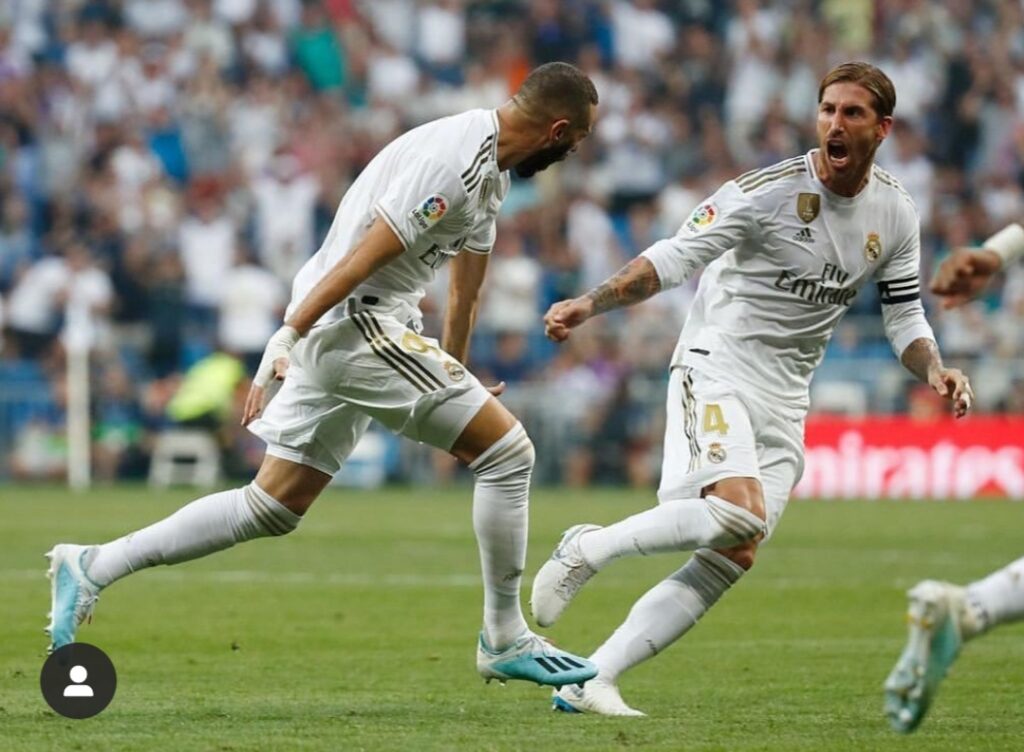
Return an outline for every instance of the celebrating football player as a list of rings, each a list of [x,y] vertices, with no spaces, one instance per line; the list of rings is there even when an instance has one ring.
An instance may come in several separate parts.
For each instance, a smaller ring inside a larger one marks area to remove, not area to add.
[[[803,423],[808,407],[809,383],[835,327],[863,285],[873,280],[879,288],[886,334],[903,366],[949,401],[957,418],[971,407],[972,393],[967,378],[957,369],[945,367],[921,304],[919,290],[920,245],[918,216],[911,200],[895,178],[874,164],[875,151],[891,130],[896,97],[892,82],[880,69],[865,63],[846,63],[831,70],[819,84],[817,119],[818,146],[808,153],[731,179],[695,210],[674,237],[659,241],[601,285],[580,297],[553,305],[544,319],[548,337],[561,342],[590,317],[639,302],[681,283],[706,266],[671,363],[664,456],[658,506],[608,526],[584,524],[570,528],[534,580],[531,606],[540,625],[552,624],[591,577],[617,559],[629,556],[694,551],[692,558],[638,600],[622,625],[590,656],[600,673],[584,687],[565,686],[553,696],[556,709],[612,715],[642,715],[623,701],[616,684],[624,672],[664,650],[683,635],[753,566],[758,549],[773,533],[803,468]]]

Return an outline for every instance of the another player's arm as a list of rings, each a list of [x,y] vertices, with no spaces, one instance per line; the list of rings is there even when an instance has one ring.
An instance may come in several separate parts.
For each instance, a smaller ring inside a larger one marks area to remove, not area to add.
[[[953,402],[956,418],[963,417],[971,407],[974,396],[967,377],[958,369],[945,367],[931,327],[928,323],[920,297],[920,234],[916,211],[907,215],[907,232],[903,241],[878,270],[878,282],[884,327],[888,339],[903,366],[920,380],[930,385],[940,396]]]
[[[283,380],[288,367],[288,357],[291,350],[300,338],[305,335],[322,316],[349,296],[352,291],[379,269],[404,252],[404,245],[398,236],[384,220],[376,219],[360,243],[334,266],[307,295],[280,329],[270,338],[248,396],[242,418],[242,425],[246,425],[258,416],[262,410],[265,389],[272,380]]]
[[[480,296],[480,290],[484,280],[489,258],[488,254],[471,252],[463,250],[451,261],[447,303],[442,333],[442,349],[463,363],[467,363],[470,338],[476,322]]]
[[[958,248],[941,263],[931,284],[931,291],[943,299],[943,307],[948,309],[962,305],[982,293],[996,274],[1024,256],[1024,229],[1018,224],[1010,224],[985,241],[980,249]]]
[[[733,180],[721,187],[716,194],[701,204],[673,237],[657,242],[599,286],[580,297],[552,305],[544,319],[546,335],[554,341],[565,341],[571,330],[593,316],[643,301],[663,290],[682,284],[698,270],[737,245],[751,231],[753,214],[752,200]]]
[[[636,304],[658,293],[661,288],[661,283],[654,265],[647,258],[640,256],[630,262],[609,279],[579,298],[555,303],[544,317],[546,335],[554,341],[564,341],[569,335],[569,330],[578,326],[589,318],[611,310]]]
[[[911,342],[904,350],[901,356],[902,365],[920,380],[928,384],[941,396],[953,402],[954,406],[954,415],[958,418],[963,417],[971,407],[974,395],[966,375],[956,368],[946,368],[943,364],[940,352],[935,341],[929,338],[921,337]]]

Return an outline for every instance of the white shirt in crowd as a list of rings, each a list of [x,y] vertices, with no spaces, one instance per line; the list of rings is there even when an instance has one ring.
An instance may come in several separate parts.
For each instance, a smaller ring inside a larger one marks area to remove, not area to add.
[[[7,311],[9,327],[35,334],[46,334],[53,333],[60,316],[65,309],[78,321],[86,321],[92,330],[99,329],[106,315],[99,310],[110,308],[114,294],[113,287],[107,274],[96,267],[87,267],[76,272],[61,258],[50,257],[41,260],[27,270],[11,293]]]
[[[212,307],[219,306],[222,281],[232,266],[235,253],[235,226],[227,215],[221,215],[206,221],[192,215],[181,222],[179,233],[179,246],[185,273],[187,297],[190,303]]]
[[[417,48],[420,55],[429,63],[437,65],[452,65],[461,64],[465,56],[466,33],[464,11],[458,3],[448,0],[440,4],[432,4],[421,7],[419,17]]]
[[[614,3],[612,10],[613,41],[615,58],[619,63],[628,68],[648,69],[653,68],[659,57],[671,50],[675,43],[676,33],[670,18],[647,2],[638,8],[638,3],[618,1]]]
[[[536,260],[524,255],[510,256],[497,256],[489,263],[487,288],[484,296],[480,318],[482,327],[492,331],[526,333],[535,330],[540,322],[539,301],[542,272],[540,265]]]
[[[314,232],[315,206],[320,190],[319,182],[313,175],[303,174],[287,181],[270,176],[263,176],[255,181],[252,188],[256,206],[256,231],[259,254],[263,264],[284,282],[290,282],[314,250]]]
[[[267,341],[280,325],[280,315],[287,301],[285,285],[267,270],[255,265],[243,264],[232,268],[222,280],[220,302],[219,337],[221,346],[228,351],[240,353],[262,352]]]

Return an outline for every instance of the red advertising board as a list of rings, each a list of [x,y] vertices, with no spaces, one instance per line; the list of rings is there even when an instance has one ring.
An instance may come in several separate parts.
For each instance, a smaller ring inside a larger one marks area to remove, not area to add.
[[[1024,499],[1024,417],[972,417],[959,421],[948,419],[921,422],[902,417],[873,417],[860,420],[820,416],[808,419],[806,430],[806,461],[804,474],[794,493],[798,497],[835,499],[852,498],[920,498],[949,499],[982,496]]]

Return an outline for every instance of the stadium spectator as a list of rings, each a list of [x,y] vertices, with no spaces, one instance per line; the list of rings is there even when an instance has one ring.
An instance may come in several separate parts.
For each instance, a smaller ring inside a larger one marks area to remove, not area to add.
[[[267,340],[279,327],[287,301],[285,285],[276,276],[257,264],[249,249],[240,244],[237,251],[234,265],[221,281],[219,300],[219,343],[221,348],[241,358],[248,374],[255,374]]]
[[[321,190],[317,176],[304,170],[300,161],[292,154],[282,150],[270,160],[264,173],[252,181],[251,190],[255,205],[255,229],[261,262],[283,283],[289,283],[315,249],[314,230],[315,209]]]

